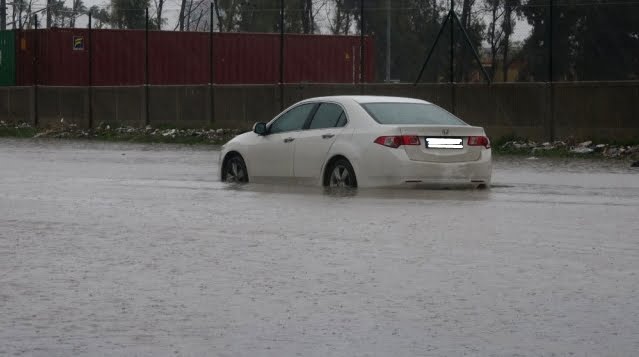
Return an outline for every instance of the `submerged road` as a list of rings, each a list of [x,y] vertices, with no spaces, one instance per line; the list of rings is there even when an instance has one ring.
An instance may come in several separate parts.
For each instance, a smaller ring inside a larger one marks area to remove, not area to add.
[[[619,162],[509,158],[496,158],[492,190],[359,190],[348,193],[329,193],[320,188],[256,185],[234,188],[217,181],[217,150],[204,147],[0,139],[0,356],[126,355],[131,356],[498,356],[634,356],[639,350],[639,170]]]

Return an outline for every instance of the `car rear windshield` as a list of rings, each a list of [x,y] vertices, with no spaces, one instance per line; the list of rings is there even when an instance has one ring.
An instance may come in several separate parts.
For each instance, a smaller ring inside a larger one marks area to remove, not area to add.
[[[467,125],[466,123],[445,110],[433,104],[411,103],[363,103],[362,106],[374,120],[381,124],[396,124],[400,125],[405,124],[430,125]]]

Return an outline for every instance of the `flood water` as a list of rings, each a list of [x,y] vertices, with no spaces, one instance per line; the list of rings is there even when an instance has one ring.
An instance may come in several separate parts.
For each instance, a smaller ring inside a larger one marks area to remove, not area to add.
[[[138,356],[526,356],[553,355],[633,356],[639,348],[639,171],[625,162],[600,160],[496,158],[491,190],[418,190],[396,189],[326,191],[322,188],[266,185],[231,186],[217,181],[217,151],[210,147],[0,139],[0,355],[23,356],[117,355]]]

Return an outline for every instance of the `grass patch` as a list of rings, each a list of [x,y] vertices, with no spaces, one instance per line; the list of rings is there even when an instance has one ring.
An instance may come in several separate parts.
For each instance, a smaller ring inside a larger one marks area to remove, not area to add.
[[[158,143],[194,145],[222,145],[237,135],[241,134],[244,130],[204,127],[195,129],[172,127],[163,125],[151,128],[143,128],[125,127],[101,123],[97,128],[90,130],[80,129],[73,125],[67,126],[63,125],[47,128],[38,129],[24,125],[6,125],[0,122],[0,137],[69,139],[76,140],[91,140],[117,142]]]
[[[29,138],[35,136],[37,133],[37,129],[30,127],[0,127],[0,137],[8,137]]]

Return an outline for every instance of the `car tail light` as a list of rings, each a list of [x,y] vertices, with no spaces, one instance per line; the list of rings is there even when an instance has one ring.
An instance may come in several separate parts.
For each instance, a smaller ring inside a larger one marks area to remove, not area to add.
[[[488,137],[484,136],[469,136],[467,142],[468,146],[483,146],[487,149],[491,147],[490,144]]]
[[[420,145],[420,140],[418,136],[412,135],[404,135],[400,136],[382,136],[377,138],[374,142],[381,145],[393,148],[397,148],[403,145]]]

